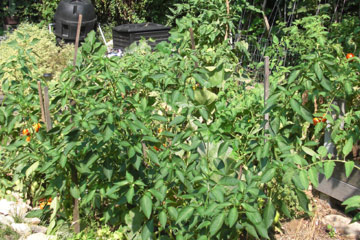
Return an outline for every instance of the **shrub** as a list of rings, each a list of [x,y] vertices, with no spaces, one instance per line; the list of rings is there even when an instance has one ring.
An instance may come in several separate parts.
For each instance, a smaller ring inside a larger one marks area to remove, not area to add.
[[[7,40],[0,43],[0,65],[4,72],[4,75],[2,79],[10,79],[8,80],[20,79],[22,76],[19,70],[22,64],[16,61],[17,56],[21,54],[27,59],[31,58],[35,65],[29,69],[32,73],[35,80],[41,78],[44,73],[52,73],[54,78],[52,79],[58,79],[62,70],[67,66],[73,54],[73,45],[66,45],[63,47],[58,47],[56,44],[54,35],[50,34],[46,28],[41,28],[36,25],[25,23],[19,26],[14,32],[9,34]],[[13,61],[14,65],[10,67],[5,64]]]

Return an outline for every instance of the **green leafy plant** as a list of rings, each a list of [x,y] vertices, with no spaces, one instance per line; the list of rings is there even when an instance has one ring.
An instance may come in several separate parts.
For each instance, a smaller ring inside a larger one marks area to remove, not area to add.
[[[230,32],[236,32],[219,2],[215,1],[205,7],[203,2],[198,2],[204,9],[197,10],[189,7],[191,13],[178,22],[168,42],[161,43],[153,50],[143,41],[130,47],[122,58],[104,58],[106,49],[91,32],[79,50],[76,65],[67,67],[58,79],[51,84],[40,78],[42,84],[49,87],[52,129],[35,131],[32,126],[41,121],[38,90],[35,84],[37,63],[28,51],[21,51],[0,70],[5,99],[0,108],[0,128],[2,175],[11,172],[6,181],[21,181],[24,196],[34,196],[33,204],[40,198],[52,198],[51,205],[38,213],[48,218],[50,233],[65,221],[76,221],[73,209],[79,207],[81,224],[87,223],[84,218],[120,227],[123,238],[140,239],[231,239],[244,238],[249,235],[256,239],[268,238],[281,213],[283,219],[299,215],[311,215],[306,191],[310,184],[317,186],[319,172],[329,178],[334,170],[335,162],[345,164],[347,177],[357,166],[346,158],[359,134],[359,110],[353,105],[342,118],[334,100],[341,99],[351,103],[359,94],[356,74],[358,59],[345,60],[340,46],[326,43],[326,28],[321,29],[303,39],[315,44],[310,53],[306,51],[307,43],[296,49],[297,37],[303,24],[308,28],[315,19],[307,18],[297,24],[292,36],[289,32],[288,44],[301,54],[301,60],[293,60],[290,66],[274,68],[270,96],[265,106],[261,86],[250,90],[246,73],[238,64],[238,55],[245,53],[239,44],[230,45],[225,38],[227,24]],[[324,121],[313,126],[313,117],[325,117],[332,128],[331,139],[340,154],[335,160],[323,145]],[[34,181],[41,186],[36,194],[27,193]],[[191,41],[189,27],[195,28],[195,48]],[[269,113],[269,129],[263,128],[266,124],[263,115]],[[13,79],[14,73],[5,69],[19,70],[19,77]],[[221,29],[215,29],[213,21],[220,23]],[[210,23],[208,27],[200,25],[201,21]],[[109,229],[105,229],[106,236],[111,235]],[[215,31],[208,36],[208,29]]]

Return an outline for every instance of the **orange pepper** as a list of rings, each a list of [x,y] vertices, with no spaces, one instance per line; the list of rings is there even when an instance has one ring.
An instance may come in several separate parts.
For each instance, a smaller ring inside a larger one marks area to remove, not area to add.
[[[33,127],[35,131],[35,132],[39,132],[40,127],[41,129],[41,124],[39,123],[37,123],[33,125]]]
[[[319,118],[313,118],[313,123],[315,126],[320,122]]]
[[[22,134],[28,136],[30,135],[30,133],[28,129],[23,129]]]

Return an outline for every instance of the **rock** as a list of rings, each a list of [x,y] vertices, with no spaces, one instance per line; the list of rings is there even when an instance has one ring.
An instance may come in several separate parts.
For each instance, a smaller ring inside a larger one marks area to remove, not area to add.
[[[330,225],[336,229],[336,230],[349,237],[353,237],[355,238],[359,236],[360,236],[360,223],[355,222],[355,223],[350,224],[351,220],[351,218],[345,217],[339,215],[331,214],[333,215],[329,215],[325,216],[323,221],[325,225]]]
[[[32,208],[25,203],[21,201],[13,205],[13,207],[10,212],[10,215],[14,217],[18,217],[22,219],[24,219],[27,212],[27,211]]]
[[[29,224],[36,225],[37,225],[42,221],[38,218],[24,218],[24,222]]]
[[[2,199],[1,201],[0,199],[0,214],[2,214],[6,216],[7,215],[9,215],[15,204],[15,202],[4,200],[6,199]]]
[[[47,227],[35,225],[30,225],[30,227],[33,233],[46,233],[47,229]]]
[[[0,215],[0,223],[4,225],[11,226],[12,223],[14,223],[14,219],[10,216],[5,216],[1,214]]]
[[[34,233],[36,234],[32,234],[25,239],[26,240],[49,240],[53,238],[50,236],[48,236],[43,233]]]
[[[27,224],[21,223],[12,223],[11,226],[13,229],[15,231],[21,235],[22,235],[26,236],[31,234],[31,229]]]

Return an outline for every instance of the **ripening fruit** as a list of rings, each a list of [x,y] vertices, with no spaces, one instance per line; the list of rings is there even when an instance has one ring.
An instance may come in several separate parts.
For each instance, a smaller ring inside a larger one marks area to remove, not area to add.
[[[313,123],[315,126],[320,122],[319,118],[313,118]]]
[[[352,53],[348,53],[346,56],[347,59],[353,58],[354,56],[354,54]]]
[[[35,131],[35,132],[39,132],[40,127],[41,129],[41,124],[39,123],[37,123],[33,125],[33,127]]]
[[[31,138],[30,136],[27,136],[26,139],[27,142],[30,142]]]
[[[22,132],[23,135],[29,136],[30,134],[30,133],[28,129],[24,129]]]

